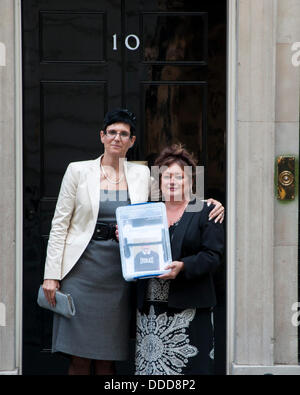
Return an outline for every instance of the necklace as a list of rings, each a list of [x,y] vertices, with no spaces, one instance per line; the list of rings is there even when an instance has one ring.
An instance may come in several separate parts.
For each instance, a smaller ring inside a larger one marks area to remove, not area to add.
[[[107,175],[105,172],[104,167],[102,165],[101,161],[103,154],[100,159],[100,167],[104,176],[107,180],[108,181],[113,184],[119,184],[122,180],[124,177],[124,172],[122,175],[118,180],[111,180]]]

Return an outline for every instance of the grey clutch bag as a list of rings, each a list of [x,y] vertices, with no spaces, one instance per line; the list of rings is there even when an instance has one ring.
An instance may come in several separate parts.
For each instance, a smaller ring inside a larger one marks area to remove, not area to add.
[[[40,286],[38,294],[37,302],[40,307],[44,308],[69,318],[75,315],[75,308],[73,300],[71,296],[72,295],[62,293],[61,291],[57,290],[55,295],[56,301],[56,306],[54,307],[49,304],[45,296],[42,286]]]

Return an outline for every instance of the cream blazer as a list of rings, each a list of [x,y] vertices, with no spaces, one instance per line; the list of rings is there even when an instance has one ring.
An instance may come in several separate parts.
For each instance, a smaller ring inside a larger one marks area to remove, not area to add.
[[[100,157],[95,160],[76,162],[70,163],[63,178],[53,219],[47,248],[47,252],[44,275],[44,279],[54,279],[59,280],[63,279],[76,263],[86,248],[90,241],[94,231],[98,215],[100,196]],[[124,171],[127,182],[129,196],[131,204],[147,202],[150,190],[150,173],[148,167],[143,165],[135,164],[124,161]]]

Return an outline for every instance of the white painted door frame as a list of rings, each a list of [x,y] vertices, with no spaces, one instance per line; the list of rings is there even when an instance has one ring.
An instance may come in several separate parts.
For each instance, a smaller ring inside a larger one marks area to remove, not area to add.
[[[227,0],[227,148],[227,200],[226,215],[227,227],[226,231],[227,241],[227,255],[226,259],[227,269],[227,282],[226,286],[227,292],[227,351],[226,355],[227,363],[227,375],[231,374],[231,367],[234,361],[235,312],[235,273],[236,251],[235,229],[236,227],[236,137],[236,122],[237,118],[236,111],[237,85],[236,87],[237,75],[237,0]]]

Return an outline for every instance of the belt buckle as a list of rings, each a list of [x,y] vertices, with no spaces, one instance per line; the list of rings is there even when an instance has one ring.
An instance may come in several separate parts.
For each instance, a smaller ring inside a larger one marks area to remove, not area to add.
[[[101,224],[97,225],[96,233],[96,237],[100,239],[101,240],[106,240],[108,239],[110,234],[110,230],[109,226],[105,225],[99,225]]]
[[[93,237],[98,240],[108,240],[110,239],[115,240],[115,232],[116,228],[114,224],[97,223],[96,228],[94,232],[94,236]]]

